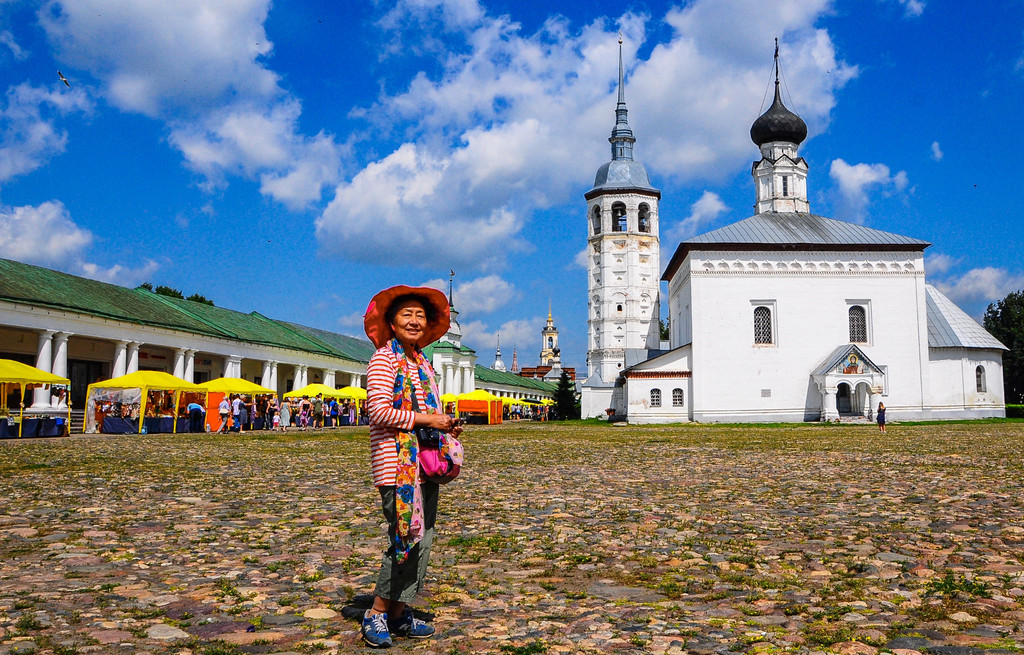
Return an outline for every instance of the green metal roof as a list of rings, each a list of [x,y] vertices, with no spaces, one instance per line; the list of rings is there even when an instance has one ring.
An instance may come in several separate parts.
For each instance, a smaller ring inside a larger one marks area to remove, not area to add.
[[[280,322],[292,329],[327,346],[339,357],[363,363],[367,363],[376,350],[372,343],[367,340],[288,322]]]
[[[141,288],[132,289],[6,259],[0,259],[0,300],[90,315],[108,319],[318,354],[367,363],[375,349],[368,341],[268,318],[256,312],[247,313],[157,294]]]
[[[480,365],[476,365],[475,370],[475,378],[479,381],[486,383],[508,385],[533,390],[545,393],[554,393],[557,387],[555,383],[546,382],[542,380],[522,377],[513,373],[497,371]]]
[[[132,289],[76,276],[10,260],[0,259],[0,300],[15,302],[90,315],[115,320],[161,327],[219,337],[225,336],[220,330],[161,301],[161,297],[142,289]]]

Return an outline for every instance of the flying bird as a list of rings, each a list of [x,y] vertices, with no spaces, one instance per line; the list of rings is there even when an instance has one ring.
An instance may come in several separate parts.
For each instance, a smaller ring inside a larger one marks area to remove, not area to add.
[[[71,86],[67,78],[63,75],[61,71],[58,70],[58,75],[61,81],[69,88]]]

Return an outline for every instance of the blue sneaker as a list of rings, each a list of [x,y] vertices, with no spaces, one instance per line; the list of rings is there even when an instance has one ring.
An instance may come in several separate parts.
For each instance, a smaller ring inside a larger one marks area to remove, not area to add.
[[[397,636],[418,639],[430,638],[435,632],[435,628],[421,619],[415,618],[413,612],[410,608],[406,608],[400,618],[396,621],[387,623],[391,633]]]
[[[389,648],[392,644],[392,640],[388,628],[387,613],[379,613],[371,615],[369,610],[367,610],[362,621],[361,633],[364,641],[370,646],[376,648]]]

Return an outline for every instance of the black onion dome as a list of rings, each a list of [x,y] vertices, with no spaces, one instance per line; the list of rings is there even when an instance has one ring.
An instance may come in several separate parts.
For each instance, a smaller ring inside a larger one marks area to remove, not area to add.
[[[807,127],[804,121],[796,114],[786,108],[782,101],[778,82],[776,82],[775,95],[774,101],[770,108],[755,120],[750,130],[750,137],[755,144],[760,146],[766,143],[777,141],[791,142],[799,145],[807,137]]]

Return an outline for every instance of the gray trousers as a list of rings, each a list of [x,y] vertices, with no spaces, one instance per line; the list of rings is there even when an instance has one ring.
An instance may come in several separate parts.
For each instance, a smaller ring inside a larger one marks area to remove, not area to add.
[[[395,497],[395,487],[391,486],[378,487],[381,497],[383,513],[388,525],[389,548],[384,554],[375,590],[374,595],[390,601],[405,603],[411,602],[422,587],[425,579],[432,543],[434,539],[439,487],[436,483],[424,481],[420,487],[423,504],[425,529],[423,537],[410,552],[405,562],[401,564],[397,563],[393,543],[397,528],[397,519]]]

